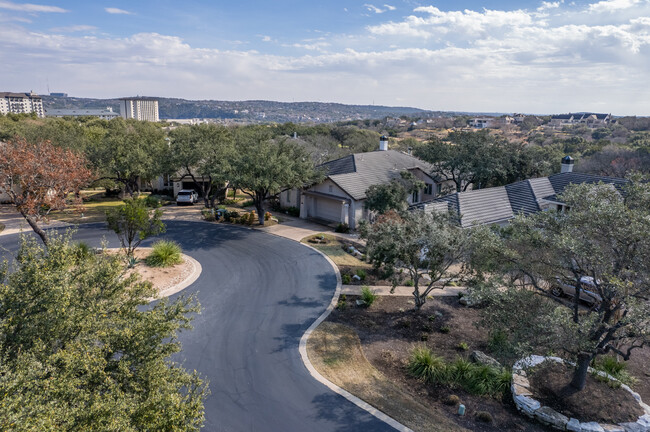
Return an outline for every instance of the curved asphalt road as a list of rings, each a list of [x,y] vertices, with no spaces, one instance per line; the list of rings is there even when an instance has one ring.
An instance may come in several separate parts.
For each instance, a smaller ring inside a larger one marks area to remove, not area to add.
[[[201,262],[203,272],[195,283],[174,296],[196,294],[203,310],[193,321],[194,330],[180,333],[182,351],[173,358],[189,370],[196,369],[208,380],[211,394],[205,401],[206,418],[205,431],[302,431],[394,431],[391,427],[330,390],[312,378],[303,364],[298,349],[300,338],[313,321],[325,310],[336,288],[336,277],[327,261],[319,254],[293,241],[264,233],[234,226],[178,221],[166,221],[167,231],[162,237],[179,242],[186,253]],[[112,248],[119,245],[114,234],[104,229],[103,224],[86,224],[78,229],[75,238],[98,246],[104,236]],[[17,249],[18,235],[0,236],[0,246],[12,251]],[[151,238],[143,247],[156,240]]]

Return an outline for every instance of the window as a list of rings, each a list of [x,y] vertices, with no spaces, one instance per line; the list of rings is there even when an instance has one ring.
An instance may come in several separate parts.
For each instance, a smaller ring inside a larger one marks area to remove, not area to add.
[[[442,184],[440,183],[438,184],[437,185],[437,193],[439,196],[442,192]]]
[[[414,204],[419,202],[419,191],[414,191],[412,195],[412,203]]]
[[[424,194],[427,195],[432,195],[433,193],[433,186],[434,185],[426,183],[424,190]]]
[[[287,191],[286,192],[287,203],[291,203],[291,191],[289,190]]]
[[[329,193],[333,193],[333,186],[331,185],[329,185],[329,189],[328,187]]]

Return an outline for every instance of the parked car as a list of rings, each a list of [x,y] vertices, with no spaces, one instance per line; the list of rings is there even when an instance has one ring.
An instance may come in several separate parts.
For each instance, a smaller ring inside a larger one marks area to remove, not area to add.
[[[596,288],[593,277],[588,276],[584,276],[580,278],[580,300],[581,300],[593,306],[599,304],[602,300],[601,296],[596,292]],[[551,289],[551,294],[557,297],[560,297],[564,295],[569,297],[574,298],[576,293],[576,287],[572,285],[564,283],[558,278],[552,286]]]
[[[198,202],[198,195],[196,191],[192,190],[181,190],[178,194],[176,200],[177,205],[185,204],[189,204],[193,205],[194,203]]]

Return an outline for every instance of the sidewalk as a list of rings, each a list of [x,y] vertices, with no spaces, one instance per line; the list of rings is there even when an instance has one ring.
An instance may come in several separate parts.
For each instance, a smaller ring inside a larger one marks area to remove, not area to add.
[[[409,286],[397,286],[395,289],[393,294],[390,293],[391,287],[389,286],[369,286],[370,289],[377,294],[383,296],[406,296],[413,297],[413,287]],[[456,297],[460,293],[464,293],[467,289],[464,287],[447,287],[443,289],[433,289],[429,295],[435,297],[440,297],[447,296]],[[362,285],[342,285],[341,294],[352,295],[360,295]]]
[[[283,214],[278,216],[283,219],[282,223],[272,226],[255,228],[258,230],[290,239],[300,242],[304,238],[308,236],[320,233],[325,233],[348,240],[360,242],[357,235],[353,234],[349,234],[337,233],[330,227],[322,225],[303,219],[291,217]]]

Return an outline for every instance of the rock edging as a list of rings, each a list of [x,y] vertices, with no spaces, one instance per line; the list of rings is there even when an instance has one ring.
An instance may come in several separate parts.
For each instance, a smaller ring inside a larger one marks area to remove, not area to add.
[[[526,372],[527,369],[534,367],[548,360],[560,363],[570,363],[558,357],[532,355],[516,362],[512,369],[512,377],[511,390],[516,407],[521,413],[542,423],[562,431],[585,432],[650,432],[650,407],[642,401],[640,395],[623,383],[620,387],[629,392],[644,410],[644,414],[634,422],[615,424],[602,424],[595,422],[581,422],[574,418],[569,418],[549,407],[542,406],[540,402],[534,399]],[[611,380],[618,381],[609,374],[589,368],[589,373],[595,373]]]

